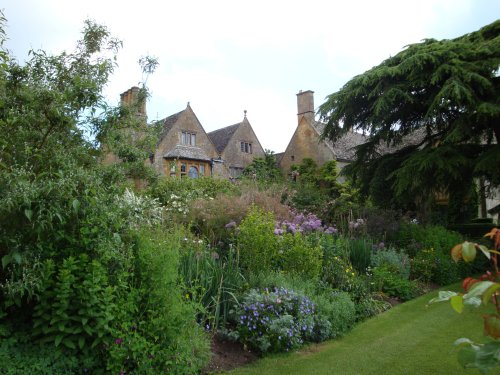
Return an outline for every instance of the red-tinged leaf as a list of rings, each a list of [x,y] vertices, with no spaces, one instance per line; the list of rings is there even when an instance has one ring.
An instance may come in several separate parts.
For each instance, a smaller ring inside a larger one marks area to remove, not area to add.
[[[498,283],[496,283],[492,285],[484,292],[482,299],[483,302],[486,306],[490,300],[491,300],[493,295],[500,289],[500,284]]]
[[[498,228],[492,228],[491,231],[485,234],[484,237],[490,237],[492,240],[496,235],[499,230],[500,231]]]
[[[455,245],[451,250],[451,256],[454,261],[457,262],[462,258],[462,244],[457,244],[459,245]]]
[[[485,315],[483,316],[484,320],[484,326],[485,334],[496,339],[500,338],[500,318],[499,316],[490,314],[491,315]]]
[[[464,305],[463,300],[463,296],[461,295],[457,295],[452,297],[451,296],[450,302],[452,307],[457,313],[461,313],[463,310]]]
[[[462,245],[462,256],[465,262],[471,262],[475,259],[476,255],[476,251],[475,244],[465,241]]]
[[[465,292],[468,292],[472,286],[478,282],[480,281],[471,277],[468,277],[463,280],[462,286]]]

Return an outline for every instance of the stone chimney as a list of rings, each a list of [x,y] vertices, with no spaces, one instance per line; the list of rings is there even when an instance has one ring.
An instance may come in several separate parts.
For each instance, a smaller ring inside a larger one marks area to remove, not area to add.
[[[140,89],[136,86],[131,87],[131,88],[120,95],[121,103],[122,106],[128,106],[137,105],[137,115],[141,117],[146,117],[146,98],[140,98],[139,97],[139,93]],[[141,103],[138,104],[138,101],[141,99]]]
[[[298,120],[300,123],[300,119],[304,116],[310,121],[314,121],[314,92],[310,90],[304,91],[304,93],[301,89],[297,95]]]

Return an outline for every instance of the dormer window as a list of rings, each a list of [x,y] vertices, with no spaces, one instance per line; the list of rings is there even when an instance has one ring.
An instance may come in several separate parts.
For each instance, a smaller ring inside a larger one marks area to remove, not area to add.
[[[241,152],[252,154],[252,143],[246,142],[241,142],[240,144]]]
[[[194,133],[187,132],[183,131],[181,134],[181,144],[184,145],[192,146],[196,146],[196,134]]]

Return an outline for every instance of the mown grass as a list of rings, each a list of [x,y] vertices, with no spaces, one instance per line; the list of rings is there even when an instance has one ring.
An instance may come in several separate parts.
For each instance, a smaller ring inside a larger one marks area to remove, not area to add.
[[[428,301],[437,295],[436,291],[398,306],[374,318],[359,324],[343,338],[308,347],[298,352],[267,357],[248,366],[231,371],[231,375],[256,374],[261,375],[266,374],[337,374],[341,375],[382,374],[386,375],[395,374],[401,375],[416,374],[420,375],[431,374],[476,374],[477,370],[464,370],[458,363],[453,343],[457,338],[464,337],[479,341],[484,340],[481,313],[486,310],[467,309],[461,314],[454,312],[448,303],[440,303],[427,306]],[[455,285],[447,289],[458,290],[459,286]]]

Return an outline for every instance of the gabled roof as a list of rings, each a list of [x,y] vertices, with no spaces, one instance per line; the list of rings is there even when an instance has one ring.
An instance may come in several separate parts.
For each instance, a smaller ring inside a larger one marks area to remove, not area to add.
[[[236,124],[207,133],[208,136],[212,142],[215,146],[218,153],[222,153],[228,144],[233,135],[242,123],[242,122]]]
[[[169,116],[159,122],[163,122],[163,128],[161,132],[159,137],[158,142],[159,143],[164,139],[178,120],[181,115],[186,109],[179,112]]]

